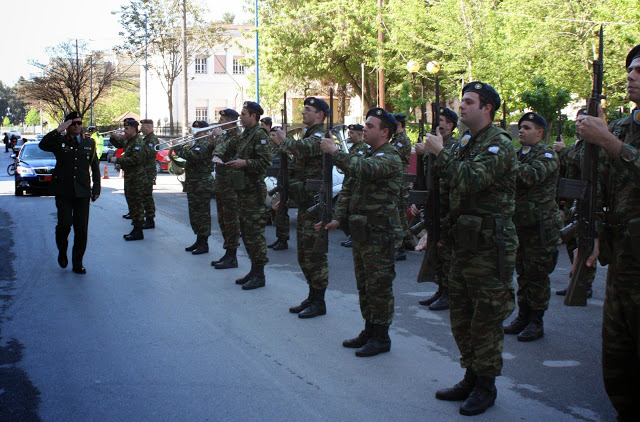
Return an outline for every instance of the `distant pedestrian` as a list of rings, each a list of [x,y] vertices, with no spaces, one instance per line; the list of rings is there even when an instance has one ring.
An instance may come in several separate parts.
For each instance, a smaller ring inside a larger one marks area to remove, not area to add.
[[[3,139],[3,143],[5,144],[5,153],[9,152],[9,138],[7,133],[5,131]]]

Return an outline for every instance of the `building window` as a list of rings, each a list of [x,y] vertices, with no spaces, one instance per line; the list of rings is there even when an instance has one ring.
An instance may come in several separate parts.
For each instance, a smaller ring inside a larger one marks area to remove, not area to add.
[[[234,56],[233,61],[233,74],[239,75],[245,73],[244,66],[241,62],[242,56]]]
[[[195,59],[195,73],[198,74],[206,74],[207,72],[207,58],[205,57],[200,57]]]
[[[196,107],[196,118],[195,120],[208,122],[208,108],[206,107]]]
[[[214,58],[215,58],[214,69],[214,73],[218,74],[222,74],[226,73],[226,56],[224,55],[215,55]]]

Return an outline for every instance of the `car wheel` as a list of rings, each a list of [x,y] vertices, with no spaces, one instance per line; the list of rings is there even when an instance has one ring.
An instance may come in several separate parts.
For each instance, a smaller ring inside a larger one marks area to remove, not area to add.
[[[162,172],[162,168],[160,163],[158,162],[156,162],[156,174],[160,174]]]

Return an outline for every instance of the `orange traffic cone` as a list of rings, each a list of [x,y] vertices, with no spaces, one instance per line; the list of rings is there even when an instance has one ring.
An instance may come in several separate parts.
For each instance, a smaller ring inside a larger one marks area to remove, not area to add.
[[[108,171],[107,166],[106,164],[104,167],[104,172],[103,179],[109,179]]]
[[[122,178],[124,178],[124,172],[121,168],[120,170],[119,177]]]

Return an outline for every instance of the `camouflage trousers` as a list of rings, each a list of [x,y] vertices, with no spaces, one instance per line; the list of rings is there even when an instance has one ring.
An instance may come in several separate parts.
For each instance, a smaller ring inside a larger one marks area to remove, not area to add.
[[[569,240],[566,244],[566,249],[571,263],[573,263],[574,256],[574,252],[577,248],[577,237]],[[584,272],[585,276],[585,282],[591,287],[594,281],[597,269],[597,262],[595,266],[590,267]],[[569,279],[571,276],[569,274]]]
[[[225,176],[218,174],[214,182],[214,189],[216,197],[217,218],[222,234],[224,240],[223,249],[235,249],[239,248],[240,228],[238,202],[237,194],[231,187],[230,180]]]
[[[212,185],[211,181],[208,183],[197,180],[185,181],[185,190],[187,194],[189,216],[190,224],[195,234],[199,236],[209,237],[211,233],[211,211]]]
[[[537,312],[543,312],[547,310],[550,298],[550,280],[549,276],[554,270],[557,263],[558,256],[557,237],[543,243],[540,238],[539,225],[529,227],[518,227],[519,246],[517,251],[515,267],[518,277],[517,303],[528,305],[531,310]]]
[[[514,297],[512,276],[515,262],[515,250],[505,252],[505,279],[500,278],[498,268],[498,253],[496,249],[480,248],[470,251],[454,247],[450,274],[448,278],[450,301],[450,318],[452,331],[461,355],[461,367],[472,368],[478,376],[499,376],[502,368],[502,354],[504,335],[502,323],[514,310]]]
[[[281,203],[278,207],[284,207],[275,212],[274,223],[276,230],[276,235],[277,239],[287,241],[290,239],[290,219],[288,213],[289,208]]]
[[[305,278],[310,287],[317,289],[326,289],[328,284],[328,263],[326,253],[313,253],[313,249],[318,235],[313,226],[319,220],[316,213],[308,214],[306,206],[299,206],[298,213],[296,230],[297,238],[297,254],[298,262]]]
[[[408,216],[407,218],[408,209],[407,196],[409,192],[409,185],[405,183],[402,188],[398,203],[398,207],[402,228],[404,234],[403,241],[403,248],[405,243],[409,243],[413,240],[413,236],[410,230],[409,225]]]
[[[147,182],[146,175],[139,176],[125,173],[124,186],[124,192],[133,226],[142,226],[144,222],[144,201],[145,189]]]
[[[436,266],[436,282],[439,286],[444,287],[448,287],[448,279],[451,265],[452,253],[451,247],[445,244],[443,244],[438,246],[438,258]]]
[[[354,241],[352,250],[356,280],[362,317],[374,324],[389,326],[393,319],[394,309],[393,281],[395,277],[395,239],[389,234],[390,231],[371,232],[366,242]]]
[[[265,232],[266,223],[264,190],[261,185],[265,184],[257,181],[255,185],[240,191],[236,191],[238,200],[238,212],[241,231],[244,245],[251,261],[253,265],[264,266],[268,262]]]
[[[155,203],[153,197],[153,188],[156,177],[154,167],[153,172],[153,176],[147,178],[147,185],[145,186],[143,202],[144,212],[146,219],[154,219],[156,210],[155,207]]]
[[[603,312],[602,341],[602,367],[605,389],[612,404],[618,413],[618,421],[638,420],[637,402],[640,397],[640,265],[638,259],[638,252],[633,253],[628,246],[625,251],[623,244],[613,242],[613,250],[617,254],[611,261],[608,268],[605,300]]]

